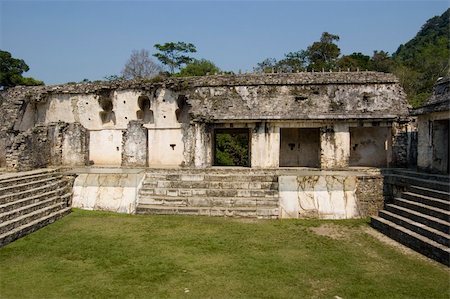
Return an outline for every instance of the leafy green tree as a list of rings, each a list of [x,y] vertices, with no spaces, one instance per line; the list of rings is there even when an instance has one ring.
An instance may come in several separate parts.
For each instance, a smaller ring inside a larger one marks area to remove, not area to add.
[[[340,58],[337,62],[337,67],[338,67],[345,70],[346,69],[354,70],[358,69],[363,70],[367,70],[371,67],[369,66],[370,60],[370,56],[364,55],[360,52],[356,53],[356,52],[349,55],[345,55]]]
[[[323,32],[320,41],[315,42],[307,48],[306,53],[307,58],[309,62],[308,69],[310,70],[321,71],[322,69],[329,70],[335,68],[337,60],[340,54],[340,49],[335,42],[339,41],[339,36],[331,34],[327,32]]]
[[[277,60],[274,58],[267,58],[262,61],[263,62],[258,63],[256,67],[253,68],[254,72],[261,73],[269,73],[273,72],[277,63]]]
[[[369,70],[381,72],[392,72],[394,68],[395,64],[394,60],[392,58],[389,54],[388,52],[375,50],[369,62]]]
[[[450,9],[447,9],[441,16],[437,16],[430,19],[425,23],[415,37],[403,45],[401,45],[393,55],[394,60],[396,65],[393,71],[399,78],[408,96],[409,102],[414,106],[418,106],[431,95],[433,86],[439,77],[449,76],[450,38],[450,26],[449,22],[450,14]]]
[[[209,74],[212,75],[219,72],[220,70],[214,63],[208,60],[204,59],[199,59],[201,60],[194,60],[183,68],[182,68],[180,72],[177,76],[185,77],[190,76],[204,76]]]
[[[279,61],[276,65],[276,69],[282,72],[288,72],[288,73],[300,71],[304,71],[305,70],[305,66],[307,62],[307,52],[303,50],[299,50],[301,51],[294,52],[290,52],[286,54],[285,53],[285,58]]]
[[[31,86],[44,84],[42,81],[36,80],[30,77],[23,77],[21,73],[27,72],[29,69],[28,65],[21,59],[13,58],[9,52],[0,50],[0,89],[5,88],[12,87],[18,85],[26,85]]]
[[[249,166],[248,147],[248,135],[236,133],[237,134],[229,133],[221,133],[216,135],[216,142],[215,163],[216,165],[227,166]]]
[[[193,58],[185,54],[194,53],[197,51],[195,46],[191,43],[179,42],[169,42],[162,45],[160,44],[155,44],[154,46],[160,53],[153,54],[160,62],[168,67],[171,74],[175,74],[174,73],[176,69],[181,69],[182,65],[187,64],[193,61]]]

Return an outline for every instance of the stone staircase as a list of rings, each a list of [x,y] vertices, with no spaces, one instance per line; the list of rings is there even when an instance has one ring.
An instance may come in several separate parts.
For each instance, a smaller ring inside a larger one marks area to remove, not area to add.
[[[147,173],[140,191],[136,214],[173,214],[242,217],[271,219],[278,218],[279,211],[278,186],[278,176],[273,173],[263,171],[236,169],[220,170],[216,169],[200,170],[190,169],[192,170],[174,170],[154,171]]]
[[[63,175],[56,170],[44,169],[18,173],[8,173],[0,175],[0,247],[5,245],[40,228],[53,222],[69,213],[72,194],[72,182],[64,178]]]
[[[380,211],[378,217],[372,217],[371,221],[371,225],[375,228],[391,238],[409,247],[422,254],[438,261],[450,267],[450,184],[448,175],[438,175],[422,173],[406,170],[392,170],[385,175],[385,185],[390,186],[398,191],[393,194],[391,202],[387,201],[384,210]]]

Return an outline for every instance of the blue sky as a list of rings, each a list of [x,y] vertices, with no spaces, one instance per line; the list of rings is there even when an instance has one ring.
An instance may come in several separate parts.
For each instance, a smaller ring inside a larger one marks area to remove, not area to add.
[[[108,75],[119,74],[132,50],[145,48],[154,53],[153,44],[171,41],[184,41],[194,43],[198,51],[195,58],[204,58],[214,61],[222,70],[251,71],[257,63],[268,57],[282,58],[285,53],[303,49],[319,39],[322,32],[327,31],[340,36],[339,46],[343,54],[358,52],[370,55],[376,50],[395,51],[399,45],[411,39],[428,19],[436,15],[441,15],[449,6],[449,2],[433,0],[423,1],[338,1],[161,1],[10,1],[0,0],[0,49],[11,52],[14,57],[24,59],[31,69],[24,75],[43,80],[47,85],[87,79],[98,80]]]

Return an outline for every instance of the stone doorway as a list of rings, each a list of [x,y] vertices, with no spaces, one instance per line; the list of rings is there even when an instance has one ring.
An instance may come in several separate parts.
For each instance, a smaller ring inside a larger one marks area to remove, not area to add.
[[[280,167],[320,167],[320,128],[280,128]]]
[[[350,129],[350,144],[351,142],[349,165],[352,166],[379,167],[387,167],[388,155],[390,151],[390,144],[391,132],[389,127],[355,127]]]
[[[440,172],[449,173],[449,151],[450,153],[449,144],[449,126],[450,118],[445,120],[440,120],[434,121],[433,126],[432,139],[433,155],[432,168]]]
[[[250,133],[248,128],[228,128],[226,129],[214,129],[214,136],[213,150],[214,156],[214,166],[231,166],[250,167]]]

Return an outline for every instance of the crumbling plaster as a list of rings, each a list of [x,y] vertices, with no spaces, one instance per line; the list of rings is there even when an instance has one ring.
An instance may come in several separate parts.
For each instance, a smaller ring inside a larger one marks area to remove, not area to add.
[[[368,176],[367,174],[354,172],[350,173],[334,172],[329,172],[319,173],[314,174],[300,173],[296,176],[280,175],[279,180],[280,212],[280,218],[308,218],[331,219],[347,219],[364,217],[376,214],[383,204],[383,179],[381,175],[376,175]]]

